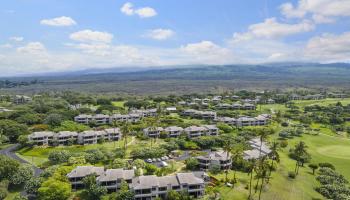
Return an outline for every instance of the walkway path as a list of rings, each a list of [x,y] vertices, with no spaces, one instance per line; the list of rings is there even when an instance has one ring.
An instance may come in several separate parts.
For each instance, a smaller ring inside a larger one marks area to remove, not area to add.
[[[43,171],[43,170],[33,165],[27,161],[21,158],[14,153],[15,150],[19,148],[20,145],[19,144],[15,144],[13,145],[8,147],[4,149],[0,150],[0,154],[1,154],[16,160],[20,162],[21,163],[28,164],[32,165],[34,170],[34,174],[36,177],[40,175]]]

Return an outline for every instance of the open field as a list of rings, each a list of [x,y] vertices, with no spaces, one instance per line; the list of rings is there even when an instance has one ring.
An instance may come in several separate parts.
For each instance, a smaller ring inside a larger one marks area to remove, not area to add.
[[[48,159],[49,153],[56,150],[66,150],[72,153],[82,153],[89,149],[93,149],[104,148],[108,150],[114,150],[117,148],[123,148],[124,140],[113,142],[106,142],[102,144],[82,145],[65,146],[51,147],[39,147],[27,148],[23,148],[17,151],[17,155],[31,163],[37,166],[39,166],[49,160]],[[156,141],[152,140],[152,145],[150,140],[145,141],[136,139],[135,137],[128,137],[128,148],[126,153],[128,158],[130,152],[136,148],[149,147],[156,147],[166,142],[161,139],[157,139]]]
[[[124,105],[126,101],[113,101],[112,104],[117,107],[121,107],[124,108]]]
[[[350,104],[350,98],[326,98],[328,99],[316,100],[298,100],[292,101],[296,104],[295,105],[302,107],[313,105],[317,105],[315,104],[322,106],[326,106],[331,104],[335,104],[339,102],[340,102],[344,105]]]

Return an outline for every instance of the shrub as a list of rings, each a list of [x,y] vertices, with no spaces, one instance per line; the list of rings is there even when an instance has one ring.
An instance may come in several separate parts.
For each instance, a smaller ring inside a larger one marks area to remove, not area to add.
[[[58,164],[63,163],[68,161],[69,157],[71,157],[71,153],[69,151],[63,150],[59,150],[61,151],[54,151],[50,152],[48,157],[49,161],[53,164]]]
[[[288,173],[288,177],[294,179],[295,179],[296,175],[296,173],[292,171],[289,171]]]
[[[189,158],[185,161],[186,165],[186,169],[190,170],[194,170],[197,169],[197,168],[199,164],[198,160],[195,158]]]
[[[220,173],[221,169],[220,165],[212,165],[209,169],[210,173],[215,174],[216,174]]]
[[[7,189],[6,188],[2,188],[1,186],[0,191],[0,199],[5,199],[7,197],[8,193]]]
[[[329,168],[335,170],[335,168],[333,164],[329,163],[320,163],[318,164],[320,168]]]
[[[286,127],[290,126],[289,125],[288,122],[283,122],[282,121],[281,126]]]
[[[286,148],[288,145],[288,141],[286,140],[282,140],[280,143],[280,147],[282,148]]]

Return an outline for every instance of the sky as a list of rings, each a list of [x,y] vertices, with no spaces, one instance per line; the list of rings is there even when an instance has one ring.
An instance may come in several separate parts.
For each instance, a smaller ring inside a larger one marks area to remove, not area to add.
[[[350,0],[185,0],[20,0],[1,0],[0,13],[0,76],[9,76],[38,73],[72,71],[93,68],[124,68],[204,64],[208,65],[269,63],[274,62],[318,62],[322,63],[341,62],[350,62]]]

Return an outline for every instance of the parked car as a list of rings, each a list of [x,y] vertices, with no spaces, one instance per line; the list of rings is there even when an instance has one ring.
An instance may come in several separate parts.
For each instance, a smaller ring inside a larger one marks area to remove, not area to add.
[[[147,164],[148,163],[152,163],[153,162],[152,159],[148,158],[150,159],[146,159]]]
[[[164,161],[163,160],[160,164],[161,167],[167,167],[168,165],[169,164]]]

